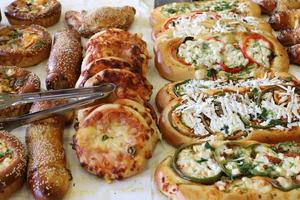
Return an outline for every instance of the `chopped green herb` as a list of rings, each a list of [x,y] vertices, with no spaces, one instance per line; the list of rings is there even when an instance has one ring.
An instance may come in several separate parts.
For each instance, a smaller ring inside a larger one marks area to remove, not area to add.
[[[204,162],[208,161],[208,159],[202,158],[201,159],[196,161],[197,163],[202,164],[200,163]]]

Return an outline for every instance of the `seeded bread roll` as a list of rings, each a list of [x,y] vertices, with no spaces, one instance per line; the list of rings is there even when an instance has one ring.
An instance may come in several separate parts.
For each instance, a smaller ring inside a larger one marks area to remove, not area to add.
[[[81,40],[80,35],[76,31],[70,30],[65,30],[55,34],[53,44],[48,63],[46,83],[47,89],[56,89],[73,88],[75,85],[78,78],[80,74],[80,67],[82,59],[82,55]]]
[[[57,115],[52,117],[33,123],[27,128],[26,137],[26,142],[28,147],[29,159],[27,179],[29,187],[36,200],[57,200],[62,199],[68,190],[72,176],[70,172],[67,168],[66,165],[65,153],[63,147],[63,132],[66,118],[62,116]],[[62,101],[49,101],[45,102],[38,102],[32,106],[31,112],[35,112],[46,109],[66,102]]]

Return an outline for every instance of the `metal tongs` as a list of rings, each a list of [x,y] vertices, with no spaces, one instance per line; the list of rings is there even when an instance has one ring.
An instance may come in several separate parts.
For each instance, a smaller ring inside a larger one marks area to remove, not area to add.
[[[65,104],[56,106],[49,109],[44,110],[16,117],[0,119],[0,130],[5,130],[10,131],[18,127],[32,122],[50,117],[54,114],[73,109],[73,110],[81,108],[92,103],[97,99],[103,98],[107,97],[110,93],[114,91],[116,87],[114,84],[111,83],[102,84],[97,86],[82,88],[56,90],[50,91],[33,93],[19,94],[8,94],[4,93],[0,94],[0,109],[6,108],[6,107],[20,104],[31,103],[38,101],[52,100],[59,99],[76,99],[75,101],[71,101]]]

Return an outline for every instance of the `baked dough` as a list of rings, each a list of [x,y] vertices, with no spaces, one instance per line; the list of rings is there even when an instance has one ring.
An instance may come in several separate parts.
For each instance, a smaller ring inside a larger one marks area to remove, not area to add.
[[[15,66],[22,67],[26,67],[38,64],[44,60],[49,57],[51,46],[51,37],[47,30],[41,26],[37,25],[31,25],[29,26],[4,26],[0,27],[0,35],[1,39],[0,42],[0,64],[3,65]]]
[[[152,152],[158,139],[156,129],[152,126],[156,123],[150,122],[142,116],[146,115],[152,122],[151,116],[147,111],[145,114],[145,108],[140,109],[141,105],[136,107],[123,102],[119,103],[101,105],[91,112],[80,125],[78,130],[75,135],[73,141],[73,147],[82,166],[91,173],[103,178],[108,182],[118,179],[126,178],[134,175],[143,170],[147,161],[152,156]]]
[[[258,17],[245,16],[241,16],[236,14],[220,13],[214,12],[195,12],[191,13],[182,15],[168,19],[162,23],[157,25],[153,27],[152,36],[153,39],[162,38],[166,40],[176,37],[181,37],[194,36],[213,33],[241,32],[254,32],[267,34],[272,36],[272,29],[270,25],[263,19]]]
[[[205,79],[210,78],[214,79],[218,78],[225,79],[229,79],[255,77],[264,74],[268,71],[283,72],[287,72],[289,68],[289,61],[288,56],[284,48],[275,38],[255,33],[242,33],[222,33],[205,35],[193,37],[180,38],[176,38],[168,40],[158,40],[155,47],[155,65],[161,76],[169,80],[174,81],[184,80],[196,77],[200,79]],[[257,49],[256,43],[258,42],[261,48]],[[227,67],[230,65],[225,63],[231,63],[233,67]],[[249,57],[252,53],[256,58]],[[248,55],[245,56],[245,51]],[[262,52],[266,53],[268,54],[262,54]]]
[[[271,181],[274,181],[267,177],[260,176],[246,177],[241,177],[234,180],[232,182],[224,186],[232,189],[227,191],[222,191],[222,181],[219,182],[221,186],[218,186],[218,183],[206,185],[183,179],[175,172],[172,163],[173,156],[168,156],[158,165],[155,171],[154,179],[157,186],[160,191],[169,198],[173,200],[191,200],[200,199],[207,200],[211,199],[220,200],[237,200],[241,199],[262,200],[276,199],[281,200],[293,200],[299,198],[299,187],[288,191],[284,191],[276,188],[272,186]],[[249,142],[243,144],[254,144],[256,143],[250,142]],[[204,154],[199,154],[200,156]]]
[[[185,95],[191,95],[195,93],[204,92],[208,93],[212,90],[216,90],[221,91],[225,89],[230,90],[235,89],[233,90],[245,91],[245,87],[260,86],[265,86],[275,84],[295,85],[298,81],[294,76],[288,73],[284,72],[276,72],[274,73],[270,72],[265,74],[261,77],[254,78],[250,78],[246,80],[202,80],[192,79],[170,83],[167,84],[159,90],[157,94],[155,99],[158,110],[161,111],[166,107],[169,102],[178,97]]]
[[[254,16],[259,17],[261,13],[260,7],[256,4],[251,1],[247,0],[236,0],[232,1],[226,0],[213,0],[209,1],[203,1],[190,3],[188,2],[173,3],[164,5],[156,8],[151,12],[150,17],[150,22],[152,26],[154,26],[163,22],[170,17],[174,17],[181,14],[186,14],[192,12],[198,12],[198,11],[202,12],[213,11],[223,13],[235,13],[240,15],[249,16]]]
[[[233,88],[220,90],[211,90],[207,92],[197,93],[190,96],[187,95],[173,99],[163,110],[160,117],[159,126],[162,136],[168,143],[176,147],[185,144],[207,140],[222,140],[226,139],[233,140],[253,140],[261,142],[272,143],[287,141],[300,141],[300,134],[299,119],[293,113],[299,113],[299,93],[295,86],[287,86],[278,84],[281,86],[265,86],[241,89],[237,90]]]
[[[113,56],[114,57],[118,57],[123,59],[129,63],[134,67],[141,67],[144,75],[145,75],[148,69],[148,61],[150,58],[149,52],[148,52],[146,43],[141,38],[138,34],[132,34],[126,31],[119,29],[108,29],[108,30],[100,32],[96,34],[90,38],[86,45],[86,55],[83,61],[82,66],[82,70],[85,70],[88,65],[89,64],[97,59],[107,57]]]

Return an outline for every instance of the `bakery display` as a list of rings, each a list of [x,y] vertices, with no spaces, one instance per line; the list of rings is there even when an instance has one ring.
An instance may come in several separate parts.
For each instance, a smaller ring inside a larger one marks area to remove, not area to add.
[[[158,38],[163,38],[164,40],[172,38],[194,36],[213,33],[243,32],[253,32],[267,34],[272,36],[272,28],[264,19],[256,17],[248,16],[242,16],[237,14],[231,13],[205,12],[192,12],[192,13],[181,15],[167,19],[166,21],[153,27],[152,37],[155,41]]]
[[[44,60],[49,56],[51,45],[51,37],[45,28],[38,25],[32,25],[28,26],[4,26],[0,27],[0,65],[6,65],[22,67],[26,67],[38,64]]]
[[[293,76],[291,74],[282,72],[274,73],[269,72],[265,74],[261,77],[253,78],[249,78],[245,80],[241,79],[235,80],[206,80],[192,79],[170,83],[167,84],[159,90],[156,96],[156,105],[159,111],[162,111],[173,99],[187,95],[191,96],[202,92],[207,93],[226,90],[230,91],[233,89],[236,91],[244,91],[245,88],[262,86],[262,87],[275,85],[279,84],[292,85],[297,85],[297,79]]]
[[[162,77],[172,81],[178,81],[196,77],[200,79],[205,79],[209,78],[214,79],[220,78],[223,79],[228,78],[232,79],[237,78],[247,78],[253,76],[258,76],[268,71],[281,72],[287,72],[289,68],[289,61],[288,56],[283,46],[274,38],[269,36],[256,33],[245,33],[239,32],[237,33],[226,33],[210,34],[193,37],[177,38],[167,40],[157,41],[155,49],[155,61],[156,67]]]
[[[38,77],[33,73],[23,69],[11,66],[0,66],[0,93],[4,93],[23,94],[27,93],[38,92],[40,89],[40,81]],[[16,105],[12,106],[2,109],[0,109],[0,119],[8,117],[13,117],[22,115],[28,113],[30,109],[31,104],[24,104],[20,105]]]
[[[90,37],[96,33],[110,28],[117,28],[121,29],[128,30],[133,22],[136,11],[134,7],[128,6],[122,7],[102,7],[90,12],[84,10],[80,12],[78,11],[67,11],[65,15],[65,20],[67,27],[75,30],[79,32],[81,36],[86,37]]]
[[[82,53],[81,40],[80,35],[75,31],[69,30],[66,30],[58,32],[54,35],[54,39],[49,59],[47,69],[47,74],[46,83],[47,89],[62,89],[71,88],[75,87],[75,85],[79,76],[82,59]]]
[[[76,133],[73,140],[73,147],[75,150],[80,163],[89,172],[105,179],[105,181],[110,182],[114,180],[130,177],[142,171],[146,164],[147,160],[151,158],[153,150],[158,139],[156,126],[148,110],[139,103],[133,101],[134,106],[124,103],[116,102],[112,104],[105,104],[98,107],[94,110],[84,119]]]
[[[236,0],[232,1],[224,0],[213,0],[209,1],[202,1],[190,3],[190,2],[171,3],[156,8],[151,12],[150,17],[150,23],[154,26],[161,23],[167,19],[181,14],[185,14],[193,12],[202,12],[215,11],[223,13],[235,13],[240,15],[249,16],[260,16],[261,12],[260,7],[256,4],[251,1],[247,0]]]
[[[0,131],[0,200],[8,200],[12,194],[22,187],[25,180],[26,168],[27,161],[26,156],[26,151],[24,145],[14,136],[4,131]]]
[[[154,178],[157,186],[160,191],[169,198],[175,200],[184,199],[188,200],[199,199],[214,199],[218,200],[233,199],[251,199],[255,200],[262,199],[296,199],[299,194],[299,160],[300,156],[298,143],[289,142],[272,145],[250,141],[244,142],[234,142],[226,141],[219,143],[210,143],[206,142],[187,145],[177,150],[173,155],[166,158],[160,163],[156,169]]]
[[[51,200],[57,200],[62,199],[68,190],[72,177],[70,172],[66,165],[66,158],[63,146],[63,137],[64,127],[68,119],[61,115],[55,115],[55,116],[30,124],[26,131],[26,142],[28,150],[29,158],[27,173],[27,179],[28,185],[35,199],[40,200],[48,199]],[[50,108],[54,106],[64,104],[65,100],[55,100],[51,101],[43,101],[34,103],[31,109],[31,113],[36,112]]]
[[[159,125],[160,130],[164,139],[170,144],[177,147],[183,144],[205,140],[254,140],[264,142],[273,143],[287,141],[300,141],[299,128],[299,111],[300,106],[298,84],[292,81],[288,84],[262,85],[249,87],[245,86],[241,88],[229,87],[221,90],[219,89],[196,93],[175,98],[164,108],[161,114]]]
[[[61,13],[61,5],[59,1],[55,0],[15,0],[7,6],[5,10],[5,14],[10,24],[15,25],[30,25],[34,24],[39,25],[44,27],[48,27],[53,25],[57,23],[59,21]]]

